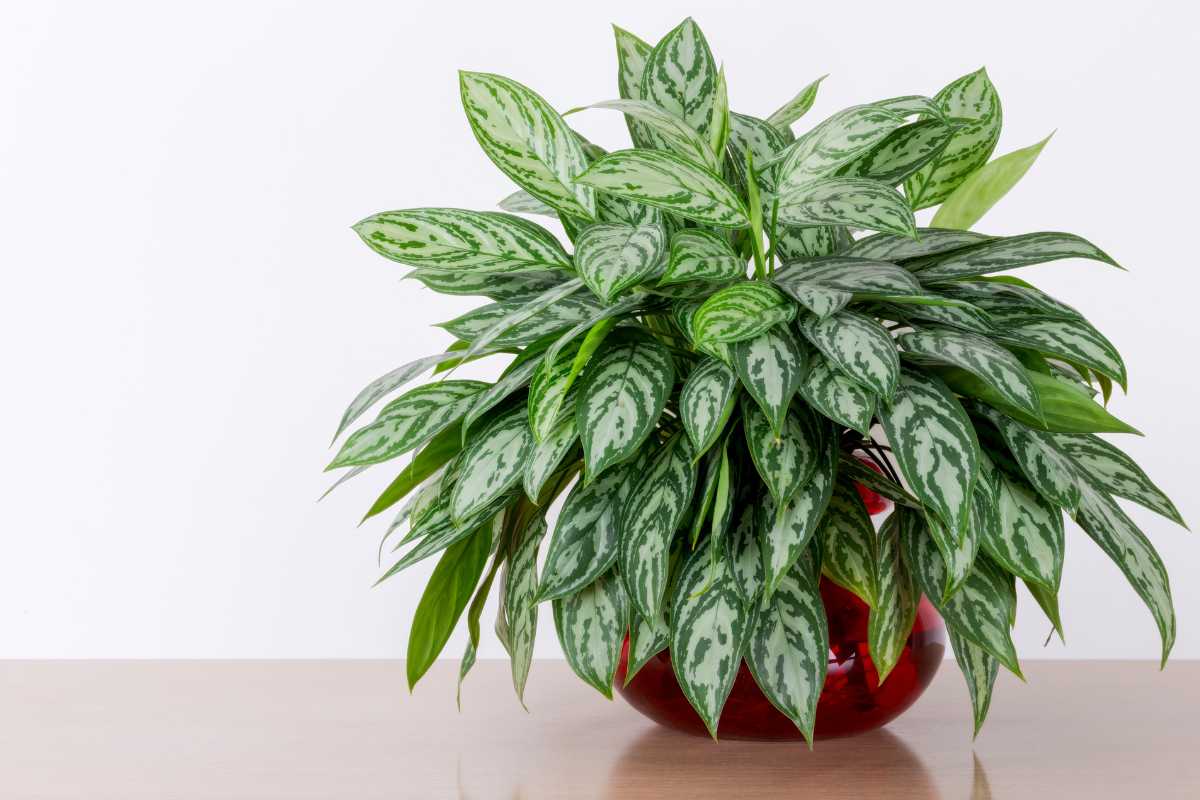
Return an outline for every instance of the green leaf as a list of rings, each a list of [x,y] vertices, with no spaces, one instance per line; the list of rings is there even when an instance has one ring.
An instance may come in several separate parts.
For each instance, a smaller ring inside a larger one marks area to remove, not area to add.
[[[542,441],[534,443],[532,450],[523,468],[523,484],[526,495],[532,502],[537,503],[545,484],[554,474],[563,460],[571,450],[578,438],[574,414],[569,412],[561,415],[559,422]]]
[[[539,368],[542,359],[534,357],[521,361],[517,359],[498,381],[478,394],[472,406],[464,416],[461,425],[462,439],[464,443],[474,423],[480,419],[513,393],[525,385]]]
[[[647,458],[643,456],[619,468],[611,470],[591,483],[577,482],[568,495],[560,513],[546,559],[538,595],[539,601],[564,597],[581,591],[611,568],[618,556],[620,519],[633,486],[640,477]]]
[[[1002,123],[1002,112],[999,97],[984,68],[956,80],[941,90],[934,99],[943,111],[943,116],[967,123],[958,129],[939,157],[905,181],[905,192],[913,209],[919,210],[942,202],[973,172],[985,164],[993,151],[1000,134]]]
[[[777,433],[782,431],[789,407],[807,368],[807,359],[799,341],[790,326],[779,324],[753,338],[740,341],[733,346],[733,363],[742,384],[771,422],[772,429]]]
[[[671,240],[668,268],[659,283],[660,286],[684,283],[691,281],[731,281],[746,275],[746,261],[735,252],[725,237],[711,232],[698,229],[685,229],[675,233]]]
[[[502,210],[512,213],[520,213],[547,216],[557,218],[558,212],[523,189],[519,189],[499,201],[498,205]]]
[[[811,411],[799,404],[790,412],[780,433],[776,434],[771,421],[758,407],[744,398],[742,404],[742,413],[745,438],[757,471],[778,505],[784,504],[795,492],[812,478],[823,452],[821,432]]]
[[[985,406],[977,404],[974,409],[995,425],[1021,471],[1037,492],[1055,505],[1064,508],[1073,513],[1079,506],[1083,476],[1076,470],[1074,462],[1060,450],[1051,434],[1028,427]]]
[[[775,279],[780,288],[804,307],[821,319],[829,317],[845,308],[854,297],[851,292],[833,288],[803,279],[803,273],[793,273],[789,271],[779,276]]]
[[[670,626],[671,660],[679,685],[715,739],[720,715],[737,674],[746,648],[753,619],[750,610],[744,606],[734,586],[734,580],[726,561],[719,561],[710,583],[708,554],[698,549],[686,562],[675,590]]]
[[[827,433],[820,461],[811,478],[805,485],[791,495],[780,510],[768,495],[759,504],[758,526],[761,533],[759,538],[766,596],[770,597],[788,572],[801,556],[815,533],[830,502],[837,465],[837,439]]]
[[[986,527],[982,532],[981,545],[989,556],[1009,572],[1031,583],[1035,583],[1053,593],[1057,591],[1060,584],[1065,545],[1062,512],[1036,492],[1029,484],[1015,476],[996,472],[998,525]]]
[[[912,212],[899,194],[887,184],[865,178],[847,177],[829,177],[815,180],[778,192],[778,221],[792,225],[839,225],[908,235],[915,238],[917,234]]]
[[[423,208],[379,213],[356,223],[354,230],[371,249],[388,259],[434,272],[485,274],[530,272],[550,269],[571,270],[570,258],[551,233],[529,221],[509,214],[494,212],[479,212],[449,208]]]
[[[975,245],[923,258],[911,265],[921,282],[927,284],[959,280],[1006,270],[1068,258],[1081,258],[1095,260],[1118,266],[1112,258],[1083,238],[1069,233],[1039,232],[985,241]]]
[[[527,87],[501,76],[483,73],[460,72],[460,87],[464,109],[473,132],[485,153],[501,171],[532,195],[560,212],[578,217],[593,218],[597,211],[592,189],[573,180],[588,167],[581,141],[546,101]]]
[[[365,412],[379,400],[440,363],[460,357],[460,352],[450,351],[429,356],[410,362],[397,368],[374,380],[360,391],[345,410],[333,439],[334,441]]]
[[[1026,581],[1025,585],[1052,626],[1054,632],[1058,634],[1060,641],[1065,642],[1057,592],[1048,590],[1035,583]]]
[[[583,287],[583,281],[576,278],[549,289],[517,306],[492,323],[489,328],[473,338],[461,357],[463,362],[469,361],[490,346],[504,337],[511,337],[519,330],[522,337],[529,334],[521,326],[530,323],[539,324],[538,317],[552,307],[556,306]]]
[[[774,168],[777,195],[788,195],[805,185],[832,175],[837,169],[867,151],[904,123],[904,118],[886,109],[871,105],[861,105],[846,109],[830,117],[799,138],[783,152]]]
[[[714,96],[713,108],[708,131],[708,142],[711,152],[715,154],[714,165],[718,171],[730,135],[731,125],[731,116],[729,108],[728,89],[724,68],[719,69]]]
[[[899,341],[908,353],[967,370],[986,383],[1007,401],[1033,417],[1040,419],[1042,415],[1039,395],[1025,368],[1013,354],[983,336],[947,328],[931,327],[900,335]]]
[[[766,121],[775,127],[781,129],[787,129],[809,111],[815,101],[820,84],[829,75],[823,75],[806,86],[794,97],[770,115]]]
[[[876,409],[877,397],[871,392],[833,367],[824,357],[818,355],[810,359],[809,367],[798,387],[800,394],[808,404],[821,414],[839,424],[867,435]]]
[[[986,718],[990,705],[994,683],[998,673],[999,662],[986,651],[950,629],[949,637],[956,660],[965,678],[972,705],[973,713],[974,736],[978,735]]]
[[[372,517],[393,506],[445,465],[452,458],[460,453],[462,437],[459,426],[451,426],[433,438],[413,459],[384,490],[363,517],[363,521]]]
[[[692,19],[688,18],[670,32],[656,45],[646,61],[641,84],[641,96],[655,105],[679,117],[701,134],[707,133],[712,116],[718,72],[709,47],[701,31]]]
[[[593,292],[607,303],[612,303],[621,292],[647,279],[658,269],[666,251],[666,233],[660,225],[634,226],[602,223],[587,227],[577,241],[575,259],[579,274]]]
[[[641,84],[646,62],[653,50],[652,46],[645,42],[635,35],[614,25],[618,64],[618,73],[617,80],[620,97],[624,99],[642,99]],[[629,117],[625,117],[633,142],[637,147],[649,149],[658,146],[652,133],[645,125]]]
[[[945,119],[942,108],[933,99],[918,95],[906,95],[875,102],[875,106],[886,109],[905,117],[917,115],[931,116],[941,120]]]
[[[585,476],[593,481],[607,468],[630,457],[655,427],[674,382],[674,366],[669,352],[660,344],[646,337],[625,342],[608,350],[583,373],[576,408],[576,420],[584,448]]]
[[[1110,443],[1094,435],[1086,434],[1060,434],[1051,437],[1061,453],[1065,453],[1090,480],[1104,491],[1129,499],[1187,528],[1186,524],[1172,501],[1153,483],[1142,469],[1125,453]]]
[[[771,703],[794,722],[811,746],[818,702],[825,680],[829,648],[829,634],[825,610],[817,584],[807,573],[804,565],[796,564],[781,580],[777,589],[754,618],[745,658],[757,684]]]
[[[905,490],[903,486],[889,479],[862,463],[856,456],[843,452],[838,456],[838,471],[863,486],[898,504],[914,510],[923,511],[923,507],[919,501]]]
[[[867,259],[873,259],[896,263],[901,261],[949,252],[992,240],[994,237],[970,231],[946,230],[931,228],[917,228],[917,239],[907,235],[879,233],[856,240],[841,255]]]
[[[934,227],[960,229],[970,228],[1020,180],[1032,165],[1051,137],[1047,137],[1038,143],[1002,156],[986,164],[971,174],[945,199],[930,224]]]
[[[553,606],[555,626],[566,660],[576,675],[603,694],[607,699],[612,699],[612,687],[628,623],[629,611],[620,579],[612,571],[576,593],[554,601]]]
[[[534,641],[536,636],[538,611],[535,597],[538,584],[537,569],[538,548],[546,530],[545,518],[537,517],[528,524],[515,550],[511,553],[502,573],[503,605],[501,612],[504,616],[507,634],[505,638],[510,656],[513,684],[520,701],[524,707],[523,695],[533,656]]]
[[[738,504],[737,518],[724,542],[724,560],[733,579],[734,589],[747,609],[755,609],[766,588],[764,569],[761,558],[760,533],[757,513],[753,503],[758,500],[753,490],[743,490]],[[719,558],[714,554],[712,561],[713,575],[717,572]]]
[[[1161,665],[1165,664],[1176,638],[1176,624],[1168,577],[1160,558],[1151,544],[1118,504],[1100,490],[1091,485],[1085,485],[1078,514],[1076,520],[1080,526],[1118,566],[1150,610],[1158,626],[1162,642]]]
[[[701,165],[665,151],[637,150],[623,150],[608,155],[595,162],[576,180],[580,184],[647,205],[660,208],[686,218],[717,227],[740,228],[749,225],[749,214],[741,199],[720,177]]]
[[[669,150],[690,161],[704,166],[715,173],[720,166],[706,137],[675,113],[665,110],[649,100],[638,100],[624,99],[605,101],[585,107],[620,111],[628,117],[641,123],[655,134],[658,140]]]
[[[527,346],[548,335],[593,319],[604,310],[603,303],[587,294],[577,294],[564,297],[540,309],[533,316],[510,328],[492,341],[492,347],[497,348]],[[528,298],[518,300],[487,304],[447,322],[438,325],[459,339],[470,342],[474,342],[485,336],[501,321],[509,319],[528,304]]]
[[[941,120],[929,119],[900,127],[890,133],[870,150],[835,171],[838,176],[866,178],[892,186],[900,184],[942,153],[952,138],[955,129]],[[948,224],[942,227],[956,227]]]
[[[457,706],[461,712],[462,684],[475,663],[480,637],[480,619],[485,604],[491,592],[491,587],[503,561],[503,543],[501,543],[493,556],[491,565],[475,593],[467,612],[468,641],[461,661],[456,695]],[[503,534],[503,518],[498,514],[491,527],[493,541],[499,539]]]
[[[680,419],[692,443],[693,452],[697,458],[708,450],[722,431],[733,409],[737,387],[737,377],[729,367],[714,357],[701,362],[691,373],[681,389],[678,403]]]
[[[491,541],[490,525],[483,525],[471,535],[449,547],[444,553],[434,570],[419,601],[409,633],[406,661],[408,683],[410,691],[433,663],[444,647],[457,622],[471,598],[490,553]]]
[[[1080,364],[1114,380],[1124,389],[1127,385],[1126,369],[1121,357],[1112,343],[1086,321],[1067,319],[1034,319],[1005,325],[998,337],[1001,341],[1018,345]]]
[[[893,513],[885,521],[879,532],[877,558],[874,568],[877,595],[868,615],[868,647],[878,675],[878,681],[882,685],[898,662],[915,623],[921,594],[901,555],[899,516]]]
[[[465,520],[488,505],[521,480],[523,465],[530,456],[534,442],[527,423],[525,408],[517,406],[502,415],[475,436],[463,454],[456,483],[451,495],[451,516],[456,521]]]
[[[915,495],[960,537],[964,535],[969,524],[969,507],[979,467],[979,447],[974,428],[962,407],[942,381],[931,375],[920,375],[905,371],[890,407],[881,404],[878,414],[903,476]]]
[[[861,497],[853,483],[844,479],[837,481],[820,529],[824,556],[823,571],[835,583],[853,593],[869,606],[873,608],[877,604],[878,588],[876,565],[879,559],[875,530]]]
[[[791,133],[777,128],[763,120],[743,114],[730,113],[730,129],[724,168],[726,177],[736,186],[743,189],[748,188],[749,179],[746,167],[748,154],[755,165],[767,164],[792,141]],[[765,176],[759,175],[761,181]]]
[[[404,278],[416,280],[435,292],[452,295],[477,295],[500,301],[522,300],[537,295],[570,278],[571,274],[564,271],[537,271],[499,274],[495,273],[445,272],[439,270],[417,269],[407,274]]]
[[[691,328],[694,340],[698,343],[734,343],[758,336],[777,324],[791,321],[795,314],[795,307],[775,286],[759,281],[743,281],[714,293],[697,310],[692,320]]]
[[[629,684],[640,669],[652,658],[668,648],[670,631],[666,618],[660,615],[649,622],[636,613],[631,611],[629,645],[625,685]]]
[[[681,431],[662,445],[622,510],[618,565],[634,607],[643,617],[650,618],[662,613],[662,606],[667,586],[670,542],[675,531],[683,521],[694,493],[697,477],[688,440]]]
[[[919,516],[913,513],[897,509],[901,516],[901,537],[905,562],[925,594],[940,612],[949,629],[987,651],[1020,678],[1021,673],[1009,630],[1010,592],[999,572],[984,559],[980,558],[961,588],[947,599],[942,599],[942,589],[946,585],[948,576],[942,557]]]
[[[900,375],[899,357],[895,344],[887,331],[874,319],[855,312],[843,311],[824,319],[811,315],[803,315],[798,320],[798,327],[808,340],[840,371],[874,393],[887,400],[894,395]]]
[[[379,463],[394,458],[419,446],[455,422],[469,409],[478,393],[489,385],[479,381],[447,380],[413,389],[385,406],[375,422],[357,431],[348,438],[329,468]]]

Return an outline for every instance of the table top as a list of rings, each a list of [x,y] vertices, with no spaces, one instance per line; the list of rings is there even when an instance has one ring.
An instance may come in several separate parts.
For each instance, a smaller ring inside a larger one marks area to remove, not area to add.
[[[577,680],[562,662],[537,661],[532,670],[525,713],[513,695],[506,662],[481,661],[465,683],[462,712],[455,710],[456,663],[438,662],[410,697],[403,662],[333,661],[0,662],[0,796],[8,798],[423,798],[530,800],[537,798],[972,798],[1200,798],[1200,662],[1173,662],[1163,674],[1150,662],[1027,662],[1027,686],[1002,673],[985,729],[972,744],[966,687],[953,664],[946,662],[922,700],[889,727],[853,738],[819,741],[811,753],[801,743],[714,742],[661,729],[618,699],[610,702]]]

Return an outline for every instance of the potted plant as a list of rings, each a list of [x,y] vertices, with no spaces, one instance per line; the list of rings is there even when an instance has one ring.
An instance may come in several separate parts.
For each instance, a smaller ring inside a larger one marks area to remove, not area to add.
[[[465,613],[469,637],[460,676],[474,664],[485,599],[500,597],[495,631],[509,653],[518,698],[527,683],[538,614],[549,603],[567,661],[578,676],[610,698],[615,681],[642,710],[669,724],[717,733],[724,708],[737,736],[840,734],[884,723],[916,698],[942,659],[943,624],[966,681],[978,732],[999,667],[1021,674],[1010,631],[1022,583],[1061,636],[1057,597],[1063,559],[1064,511],[1121,568],[1159,626],[1164,663],[1176,632],[1167,575],[1155,550],[1114,499],[1124,497],[1183,524],[1177,509],[1126,454],[1096,434],[1136,432],[1105,409],[1114,384],[1126,388],[1126,369],[1116,349],[1080,312],[1008,271],[1069,257],[1117,266],[1111,257],[1081,236],[1051,231],[1000,237],[968,230],[1028,169],[1046,142],[991,159],[1001,128],[1000,98],[983,69],[953,81],[934,96],[895,97],[842,110],[797,136],[791,127],[814,104],[819,78],[765,119],[731,111],[724,77],[697,25],[689,18],[653,46],[617,27],[618,98],[586,107],[623,113],[634,147],[608,152],[576,133],[546,100],[513,79],[474,71],[459,74],[463,108],[482,150],[519,188],[495,212],[423,207],[375,214],[354,226],[365,244],[435,292],[486,297],[490,302],[440,326],[454,339],[445,351],[397,368],[364,388],[344,414],[335,441],[382,399],[428,372],[438,377],[385,403],[374,420],[349,433],[329,467],[353,474],[413,453],[367,513],[394,515],[383,542],[402,552],[381,581],[428,557],[439,558],[411,626],[407,665],[410,687],[426,672]],[[495,355],[510,359],[495,383],[456,378],[455,366]],[[913,212],[938,206],[929,227],[918,227]],[[561,223],[570,249],[536,219]],[[870,510],[895,506],[876,529]]]

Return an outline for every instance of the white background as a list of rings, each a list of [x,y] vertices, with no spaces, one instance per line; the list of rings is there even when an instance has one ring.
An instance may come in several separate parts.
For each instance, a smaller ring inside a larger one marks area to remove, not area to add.
[[[380,523],[355,530],[356,519],[390,477],[388,466],[370,471],[319,504],[328,440],[345,404],[369,379],[450,341],[429,325],[466,311],[475,300],[441,297],[399,279],[403,268],[370,254],[348,226],[376,210],[428,205],[488,208],[514,187],[478,151],[458,105],[456,69],[497,71],[533,86],[560,109],[616,96],[611,21],[654,41],[690,12],[727,68],[734,109],[764,116],[814,77],[829,71],[812,120],[848,105],[900,94],[933,93],[951,79],[985,64],[1005,101],[1003,153],[1058,132],[1028,177],[978,227],[994,234],[1063,229],[1090,237],[1132,270],[1127,274],[1090,262],[1059,262],[1024,273],[1085,311],[1118,344],[1130,366],[1131,394],[1113,408],[1148,434],[1122,442],[1176,500],[1187,519],[1197,522],[1198,315],[1196,105],[1200,19],[1192,3],[701,3],[326,3],[160,2],[23,3],[0,20],[0,304],[4,361],[0,586],[0,657],[396,657],[404,654],[407,626],[432,561],[372,591]],[[1069,646],[1041,647],[1047,627],[1024,597],[1016,638],[1023,657],[1154,658],[1159,648],[1152,619],[1119,573],[1080,531],[1070,529],[1062,599]],[[1195,536],[1134,508],[1171,571],[1180,621],[1177,657],[1200,658],[1200,593]],[[575,119],[587,135],[612,148],[624,141],[618,116],[596,110]],[[559,653],[545,612],[537,654]],[[501,654],[489,632],[482,654]],[[461,653],[461,634],[445,652]]]

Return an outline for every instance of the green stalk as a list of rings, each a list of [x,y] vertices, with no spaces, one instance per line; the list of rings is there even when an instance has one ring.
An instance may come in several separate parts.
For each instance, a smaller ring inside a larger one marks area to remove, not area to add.
[[[755,276],[757,280],[765,280],[767,276],[763,249],[762,245],[763,225],[761,201],[757,185],[757,178],[753,165],[753,157],[751,151],[746,150],[746,162],[748,177],[748,192],[750,207],[751,237],[755,266]]]

